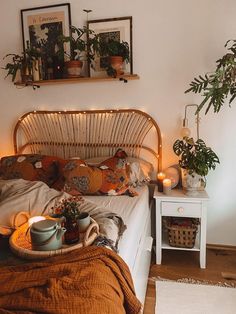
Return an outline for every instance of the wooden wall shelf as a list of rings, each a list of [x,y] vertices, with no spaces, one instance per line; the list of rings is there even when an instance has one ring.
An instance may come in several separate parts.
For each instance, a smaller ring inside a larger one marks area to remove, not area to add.
[[[13,83],[17,86],[29,86],[38,87],[46,85],[64,84],[79,83],[88,83],[93,82],[112,81],[122,81],[126,83],[130,80],[136,80],[140,78],[137,74],[131,74],[129,75],[125,75],[119,76],[115,78],[111,77],[83,77],[75,78],[59,79],[47,80],[27,82],[28,83],[17,82]]]

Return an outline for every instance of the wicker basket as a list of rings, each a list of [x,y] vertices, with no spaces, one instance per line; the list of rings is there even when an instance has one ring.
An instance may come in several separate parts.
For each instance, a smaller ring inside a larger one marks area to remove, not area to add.
[[[190,226],[183,226],[175,224],[174,225],[172,219],[167,219],[166,224],[166,228],[168,231],[168,233],[169,245],[173,247],[192,248],[194,247],[195,243],[196,236],[198,228],[199,221],[196,219],[190,219]]]

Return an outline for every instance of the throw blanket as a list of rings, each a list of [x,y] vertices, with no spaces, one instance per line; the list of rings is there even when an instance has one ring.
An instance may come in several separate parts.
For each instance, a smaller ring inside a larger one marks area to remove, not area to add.
[[[77,314],[133,314],[140,313],[141,309],[141,304],[135,296],[134,291],[133,284],[128,267],[118,255],[112,251],[105,248],[95,247],[87,247],[73,252],[69,254],[51,258],[43,261],[22,265],[1,268],[0,277],[0,313],[30,314],[34,313]]]

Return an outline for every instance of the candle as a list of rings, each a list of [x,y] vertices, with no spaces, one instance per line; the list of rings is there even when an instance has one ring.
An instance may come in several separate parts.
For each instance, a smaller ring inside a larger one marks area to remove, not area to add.
[[[165,173],[161,172],[160,171],[157,175],[158,182],[157,180],[158,188],[158,190],[159,192],[163,192],[163,181],[165,178]]]
[[[171,189],[171,180],[169,179],[164,179],[163,182],[163,190],[164,194],[168,195],[169,193],[170,195]]]
[[[30,218],[29,217],[28,223],[30,227],[33,223],[43,220],[47,219],[46,218],[42,216],[34,216]]]

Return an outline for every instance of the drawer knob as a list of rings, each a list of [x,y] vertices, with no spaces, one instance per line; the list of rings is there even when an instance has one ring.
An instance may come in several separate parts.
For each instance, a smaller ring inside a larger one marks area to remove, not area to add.
[[[183,213],[184,212],[184,208],[183,207],[180,207],[176,210],[180,213]]]

